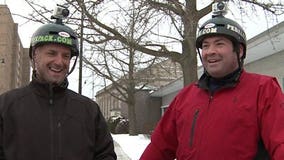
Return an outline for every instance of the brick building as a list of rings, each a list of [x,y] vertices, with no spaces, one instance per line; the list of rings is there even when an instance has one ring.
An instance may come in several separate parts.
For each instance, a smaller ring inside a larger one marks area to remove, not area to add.
[[[18,25],[14,22],[10,11],[7,5],[0,5],[0,94],[6,91],[25,85],[29,82],[30,76],[30,64],[28,54],[28,49],[24,49],[20,40],[18,32]]]

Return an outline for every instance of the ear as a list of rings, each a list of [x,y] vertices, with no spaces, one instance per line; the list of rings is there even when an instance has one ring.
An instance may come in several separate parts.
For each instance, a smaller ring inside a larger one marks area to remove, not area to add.
[[[37,57],[36,51],[37,53],[36,49],[33,49],[32,53],[31,62],[32,68],[35,69],[35,64],[36,60],[35,60]]]
[[[244,54],[244,47],[241,43],[239,46],[240,47],[239,50],[240,54],[239,52],[239,57],[242,57]]]
[[[33,56],[32,59],[30,59],[31,66],[34,70],[35,68],[35,61]]]

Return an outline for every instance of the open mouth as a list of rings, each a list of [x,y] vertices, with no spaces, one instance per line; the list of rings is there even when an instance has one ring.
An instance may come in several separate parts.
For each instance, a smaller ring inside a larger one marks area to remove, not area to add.
[[[220,61],[215,59],[211,59],[207,61],[209,62],[207,63],[216,63]]]
[[[63,71],[63,69],[59,68],[49,67],[49,68],[52,72],[59,73]]]

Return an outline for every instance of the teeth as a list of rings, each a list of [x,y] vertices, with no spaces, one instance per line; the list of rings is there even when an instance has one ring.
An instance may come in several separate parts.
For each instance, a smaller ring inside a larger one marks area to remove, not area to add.
[[[208,60],[209,63],[213,63],[217,62],[217,60]]]
[[[51,68],[50,66],[50,70],[55,71],[53,72],[58,72],[63,71],[61,69]]]

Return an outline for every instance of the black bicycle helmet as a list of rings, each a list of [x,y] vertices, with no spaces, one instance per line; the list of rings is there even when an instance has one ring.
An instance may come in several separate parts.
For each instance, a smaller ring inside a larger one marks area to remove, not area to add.
[[[29,51],[29,55],[31,59],[32,57],[32,53],[35,48],[39,45],[47,43],[53,43],[62,44],[70,48],[71,48],[71,56],[78,56],[79,54],[78,40],[76,35],[74,31],[69,27],[63,24],[57,23],[49,23],[51,24],[46,24],[37,29],[32,36]]]
[[[247,47],[246,40],[246,35],[242,27],[236,22],[221,15],[222,16],[217,16],[207,21],[202,25],[198,31],[197,35],[196,44],[197,49],[202,48],[202,42],[204,39],[206,37],[214,35],[224,35],[229,37],[243,45],[244,49],[244,53],[242,57],[240,57],[244,59],[246,55],[246,45]]]

